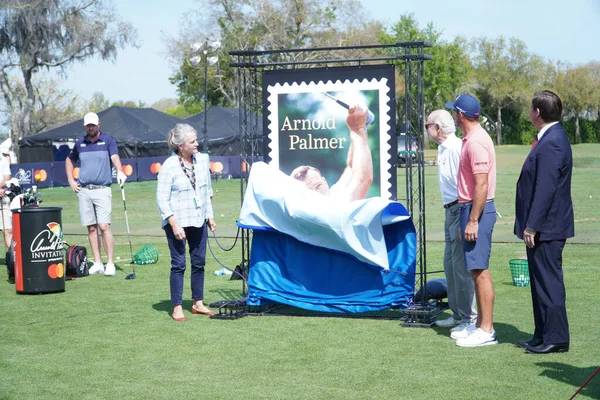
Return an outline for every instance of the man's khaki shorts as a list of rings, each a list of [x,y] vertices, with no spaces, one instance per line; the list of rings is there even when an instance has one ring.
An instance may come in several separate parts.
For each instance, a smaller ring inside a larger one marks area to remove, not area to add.
[[[111,187],[106,187],[94,189],[90,189],[83,187],[77,195],[79,204],[80,219],[83,226],[87,226],[99,224],[111,224],[112,195]]]

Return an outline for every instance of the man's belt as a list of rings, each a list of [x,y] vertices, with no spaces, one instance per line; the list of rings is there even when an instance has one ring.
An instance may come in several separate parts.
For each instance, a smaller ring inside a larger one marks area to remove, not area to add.
[[[442,206],[446,209],[447,209],[453,206],[458,204],[458,200],[456,200],[452,202],[444,205]]]
[[[106,188],[110,187],[110,185],[97,185],[90,184],[86,185],[82,185],[82,187],[88,189],[88,190],[92,190]]]

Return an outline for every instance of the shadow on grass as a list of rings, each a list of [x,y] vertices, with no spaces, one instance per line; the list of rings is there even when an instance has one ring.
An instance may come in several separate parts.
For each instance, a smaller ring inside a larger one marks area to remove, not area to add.
[[[577,367],[562,363],[554,362],[539,362],[537,365],[546,369],[539,375],[553,379],[561,383],[572,385],[574,387],[573,392],[574,394],[596,370],[598,366],[584,367]],[[600,398],[600,373],[593,377],[577,396],[577,398],[584,396],[596,399]]]
[[[152,306],[156,311],[161,312],[165,312],[170,315],[172,313],[173,309],[173,305],[172,305],[170,300],[166,299],[154,304]],[[193,304],[193,300],[183,300],[182,302],[182,306],[184,310],[191,310]]]
[[[130,263],[115,263],[116,270],[118,270],[127,273],[132,273],[134,268],[134,264]]]
[[[210,290],[211,294],[211,298],[215,298],[218,300],[216,301],[223,300],[231,301],[233,300],[237,300],[243,297],[241,287],[239,290],[233,289],[224,289]]]
[[[531,333],[522,332],[513,325],[504,323],[494,322],[494,329],[496,332],[499,344],[514,344],[516,348],[517,341],[522,340],[528,340],[532,338],[533,334]],[[444,328],[438,327],[434,325],[433,328],[437,334],[448,337],[450,336],[449,328]]]
[[[171,300],[163,300],[159,302],[154,304],[153,305],[152,307],[157,311],[161,312],[165,312],[169,314],[171,314],[173,307],[170,301]],[[191,301],[189,301],[190,305],[191,308]],[[185,302],[186,301],[182,302],[185,303]],[[185,309],[185,304],[184,307]]]
[[[521,286],[515,286],[513,283],[509,282],[503,282],[502,285],[507,286],[515,287],[516,288],[520,288],[518,289],[523,288],[523,289],[525,288],[529,288],[529,285]]]

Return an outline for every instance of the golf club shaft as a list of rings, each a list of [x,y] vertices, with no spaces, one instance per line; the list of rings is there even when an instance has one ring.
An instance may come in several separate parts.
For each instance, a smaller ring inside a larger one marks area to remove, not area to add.
[[[340,100],[326,92],[320,92],[325,95],[329,98],[333,100],[337,103],[344,107],[345,109],[349,109],[350,107],[348,104]],[[367,109],[366,122],[367,126],[373,123],[374,121],[374,115],[371,111]]]
[[[343,106],[344,108],[349,109],[350,107],[349,105],[342,101],[334,97],[328,93],[326,92],[321,92],[324,94],[328,97],[333,100],[337,103]]]
[[[128,221],[128,217],[126,205],[126,199],[125,194],[124,187],[125,186],[121,185],[121,189],[124,208],[124,212],[127,231],[128,235],[128,239],[130,250],[131,263],[133,264],[134,259],[133,258],[132,245],[130,235],[130,229]],[[133,267],[134,271],[135,273],[135,267]]]

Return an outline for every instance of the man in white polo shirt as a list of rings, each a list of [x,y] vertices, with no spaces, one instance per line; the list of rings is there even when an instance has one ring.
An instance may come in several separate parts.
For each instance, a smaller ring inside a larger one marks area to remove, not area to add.
[[[430,140],[438,144],[438,178],[443,205],[445,213],[444,236],[445,240],[444,261],[444,270],[447,282],[447,291],[449,307],[453,314],[445,319],[436,321],[436,325],[442,327],[452,327],[451,332],[462,330],[476,321],[477,317],[474,282],[470,272],[466,268],[464,258],[460,228],[460,208],[458,202],[457,179],[462,145],[462,141],[455,134],[456,129],[453,118],[447,110],[436,110],[429,115],[425,125],[427,134]]]

